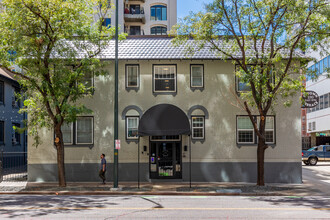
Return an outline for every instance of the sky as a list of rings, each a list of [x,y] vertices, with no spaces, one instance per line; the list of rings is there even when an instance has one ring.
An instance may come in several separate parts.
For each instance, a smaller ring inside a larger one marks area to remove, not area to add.
[[[209,3],[213,1],[214,0],[177,0],[178,10],[178,19],[183,18],[188,15],[190,11],[196,12],[200,11],[204,9],[204,5],[205,3]]]

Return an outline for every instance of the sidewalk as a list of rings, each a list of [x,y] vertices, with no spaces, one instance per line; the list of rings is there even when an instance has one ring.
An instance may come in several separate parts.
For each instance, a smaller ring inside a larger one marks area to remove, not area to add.
[[[42,183],[10,182],[4,183],[0,183],[0,194],[24,194],[75,195],[184,195],[209,196],[230,195],[253,196],[310,196],[325,195],[316,189],[312,189],[311,184],[267,184],[266,186],[262,187],[249,183],[192,183],[192,187],[187,183],[168,182],[166,183],[141,183],[139,189],[136,182],[128,182],[124,183],[120,182],[117,189],[112,189],[112,183],[108,183],[104,185],[100,183],[68,183],[66,188],[58,187],[58,183]]]

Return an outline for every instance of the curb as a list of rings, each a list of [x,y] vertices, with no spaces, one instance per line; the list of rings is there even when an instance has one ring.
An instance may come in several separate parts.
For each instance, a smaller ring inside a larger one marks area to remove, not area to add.
[[[70,191],[57,191],[59,192],[53,191],[23,191],[19,192],[0,192],[0,195],[59,195],[57,196],[64,195],[98,195],[121,196],[125,196],[123,195],[132,196],[152,195],[169,196],[293,196],[298,194],[290,193],[276,193],[278,192],[270,193],[229,193],[207,192],[177,192],[173,191],[143,192],[134,192],[122,191],[118,192],[104,191],[76,191],[78,192]]]

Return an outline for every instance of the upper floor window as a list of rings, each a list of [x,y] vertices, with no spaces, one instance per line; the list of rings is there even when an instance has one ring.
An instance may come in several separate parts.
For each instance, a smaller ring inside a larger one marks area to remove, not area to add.
[[[4,104],[4,82],[2,81],[0,81],[0,104]]]
[[[20,89],[17,87],[13,87],[13,91],[14,89],[13,94],[12,103],[12,107],[16,108],[20,108],[21,107],[20,105],[20,101],[19,97],[18,97],[20,93]]]
[[[151,35],[167,35],[167,27],[159,26],[155,26],[157,27],[152,27],[151,30]]]
[[[154,68],[154,92],[176,92],[176,66],[174,65],[155,65]]]
[[[141,27],[139,26],[130,26],[130,35],[141,35]]]
[[[126,87],[129,88],[138,88],[139,86],[139,65],[126,65]]]
[[[204,66],[202,65],[191,65],[191,87],[194,88],[200,88],[204,86]]]
[[[4,132],[4,121],[0,121],[0,144],[4,144],[4,140],[5,142],[4,137],[5,137]]]
[[[111,18],[104,18],[103,23],[102,21],[102,26],[104,26],[108,28],[110,28],[111,24]]]
[[[155,21],[159,20],[162,21],[160,20],[166,21],[167,19],[167,7],[162,5],[156,5],[151,7],[151,20],[157,20]]]

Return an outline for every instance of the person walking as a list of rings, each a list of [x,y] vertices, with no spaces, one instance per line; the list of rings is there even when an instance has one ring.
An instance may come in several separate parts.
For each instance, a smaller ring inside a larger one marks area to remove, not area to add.
[[[101,157],[101,165],[99,173],[99,175],[103,182],[103,184],[105,184],[105,180],[106,180],[105,176],[106,168],[106,163],[105,154],[101,154],[100,159]]]

